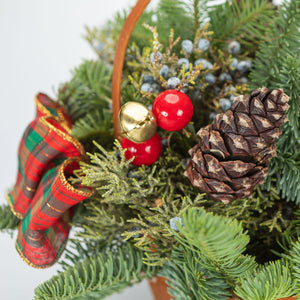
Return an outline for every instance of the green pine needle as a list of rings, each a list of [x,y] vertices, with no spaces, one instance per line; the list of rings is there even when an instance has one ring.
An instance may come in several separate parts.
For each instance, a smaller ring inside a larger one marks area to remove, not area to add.
[[[268,0],[244,0],[238,1],[234,0],[232,1],[227,1],[223,4],[219,5],[209,12],[209,14],[211,25],[211,29],[214,33],[214,38],[217,44],[221,41],[225,42],[234,39],[239,41],[249,49],[257,47],[257,43],[267,40],[265,34],[271,21],[274,16],[275,12]]]
[[[299,52],[300,40],[299,26],[300,22],[300,0],[292,0],[289,2],[285,1],[278,17],[274,18],[273,25],[268,33],[270,40],[262,44],[256,57],[250,77],[252,87],[264,85],[270,89],[283,88],[284,92],[290,97],[290,108],[287,113],[290,121],[282,126],[282,134],[277,143],[277,147],[278,157],[273,159],[269,168],[269,175],[266,185],[270,189],[271,183],[271,175],[276,178],[277,189],[282,192],[284,198],[288,201],[295,201],[298,205],[300,202],[300,163],[300,112],[299,110],[300,100],[299,96],[300,92],[299,82],[300,78],[299,70],[300,66]]]
[[[58,102],[63,105],[71,119],[75,121],[89,113],[96,110],[101,110],[108,107],[108,103],[111,103],[111,70],[109,70],[105,63],[100,60],[96,61],[86,60],[76,69],[75,69],[73,77],[71,81],[65,84],[59,89]]]
[[[229,286],[219,273],[204,267],[200,251],[191,251],[186,248],[178,247],[173,250],[171,258],[164,266],[162,270],[159,274],[167,278],[167,282],[169,286],[168,291],[170,295],[174,297],[174,299],[189,300],[205,300],[209,299],[220,300],[225,300],[230,297],[230,293],[228,292]]]
[[[240,285],[236,285],[235,294],[243,299],[260,300],[274,300],[283,298],[295,295],[295,284],[292,277],[288,264],[281,260],[277,260],[279,261],[272,262],[266,265],[259,269],[255,272],[251,274],[247,274],[247,276],[241,280]]]
[[[215,265],[215,267],[228,277],[228,281],[232,280],[235,281],[241,277],[241,275],[248,271],[253,269],[256,265],[254,258],[242,254],[246,249],[246,247],[249,242],[249,238],[243,230],[242,226],[243,225],[236,220],[208,213],[202,208],[198,209],[194,208],[187,211],[187,213],[183,215],[183,228],[179,230],[182,235],[176,234],[176,239],[181,243],[187,247],[199,249],[202,255],[208,262],[213,261]]]
[[[117,253],[108,252],[108,254],[100,253],[96,255],[85,258],[83,261],[75,263],[75,265],[60,273],[44,283],[38,286],[35,290],[35,299],[41,300],[52,299],[50,300],[84,299],[102,299],[111,294],[119,291],[135,283],[139,282],[144,278],[150,278],[156,273],[156,269],[152,267],[143,264],[143,255],[141,251],[133,249],[129,244],[124,247],[119,249]]]
[[[293,278],[294,276],[295,283],[299,297],[300,295],[300,238],[298,238],[298,240],[294,245],[289,257],[290,264],[292,268]]]

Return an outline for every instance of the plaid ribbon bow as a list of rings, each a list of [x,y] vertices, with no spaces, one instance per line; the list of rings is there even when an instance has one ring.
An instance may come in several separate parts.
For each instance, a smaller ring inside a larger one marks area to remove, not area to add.
[[[68,177],[72,175],[74,170],[79,169],[79,161],[86,158],[82,145],[70,135],[71,122],[65,114],[63,108],[44,94],[38,94],[35,100],[37,109],[36,117],[29,125],[25,131],[18,150],[18,171],[16,183],[13,189],[8,193],[7,198],[13,212],[22,220],[19,226],[16,247],[18,252],[25,262],[34,267],[41,268],[50,266],[58,260],[65,246],[68,236],[72,214],[72,207],[81,201],[92,195],[92,191],[82,186],[72,186],[68,181]]]

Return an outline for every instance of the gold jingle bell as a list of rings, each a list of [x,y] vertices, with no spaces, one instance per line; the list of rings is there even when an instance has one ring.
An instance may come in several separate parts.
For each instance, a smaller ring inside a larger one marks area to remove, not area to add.
[[[155,134],[157,125],[154,117],[151,111],[144,105],[140,103],[134,102],[128,102],[122,106],[119,113],[119,122],[121,130],[121,135],[131,141],[136,143],[140,143],[144,142],[148,140]]]

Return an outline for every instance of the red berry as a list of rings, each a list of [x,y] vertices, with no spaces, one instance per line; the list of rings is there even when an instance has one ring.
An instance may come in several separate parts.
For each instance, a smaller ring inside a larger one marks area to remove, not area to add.
[[[123,149],[128,149],[125,153],[125,158],[127,159],[131,159],[134,155],[135,159],[131,163],[137,166],[144,165],[150,165],[156,161],[159,157],[161,152],[161,146],[160,137],[159,137],[156,132],[153,137],[146,141],[142,143],[135,143],[125,138],[122,139],[121,145]]]
[[[185,94],[179,91],[175,90],[166,90],[158,95],[154,101],[152,109],[154,115],[160,128],[170,131],[175,131],[180,130],[186,126],[190,121],[193,115],[193,105],[189,97]]]

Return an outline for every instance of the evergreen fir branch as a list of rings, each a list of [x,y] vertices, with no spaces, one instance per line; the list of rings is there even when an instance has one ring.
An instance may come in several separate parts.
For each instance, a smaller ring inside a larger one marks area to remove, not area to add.
[[[211,9],[212,6],[208,6],[209,1],[207,0],[189,0],[187,1],[182,1],[182,5],[193,20],[194,26],[194,34],[198,31],[207,20],[208,16],[208,9]]]
[[[8,205],[1,205],[0,208],[0,231],[7,231],[16,229],[20,221],[20,219],[15,216]]]
[[[290,1],[285,1],[278,17],[279,18],[274,18],[273,25],[268,33],[269,40],[262,43],[253,65],[252,71],[250,74],[251,86],[255,87],[264,85],[271,89],[278,88],[278,80],[280,77],[280,71],[284,58],[291,57],[298,53],[299,43],[299,32],[298,30],[300,17],[299,8],[299,0],[292,0]],[[281,81],[281,84],[285,85],[286,81]]]
[[[295,285],[299,296],[300,296],[300,238],[297,239],[299,240],[295,243],[293,248],[291,252],[290,253],[289,259],[292,270],[292,273],[295,281]]]
[[[298,204],[300,204],[300,160],[299,162],[300,155],[300,151],[296,154],[298,159],[293,159],[293,156],[288,154],[278,156],[277,158],[273,159],[271,164],[269,168],[269,176],[266,182],[267,189],[271,181],[271,176],[274,176],[276,179],[276,183],[278,190],[282,192],[282,196],[289,201],[290,200],[294,201]]]
[[[240,1],[234,0],[232,1],[227,1],[223,4],[214,7],[209,13],[211,29],[214,33],[214,38],[216,42],[220,41],[224,42],[228,40],[235,39],[247,46],[247,50],[253,48],[257,42],[265,41],[266,38],[265,33],[274,15],[275,11],[272,9],[272,5],[266,0],[242,0]]]
[[[296,116],[293,110],[298,111],[300,102],[298,97],[298,101],[294,101],[299,103],[297,107],[291,100],[291,107],[288,112],[288,115],[292,115],[291,122],[282,127],[283,134],[282,135],[277,143],[277,148],[278,156],[272,159],[269,169],[269,176],[266,181],[266,185],[269,189],[272,176],[276,178],[277,189],[282,192],[282,196],[288,201],[294,201],[298,204],[300,204],[300,139],[300,117],[292,118]],[[299,87],[293,91],[299,90]],[[298,122],[297,124],[296,118],[298,118]]]
[[[210,268],[214,265],[214,270],[220,272],[226,279],[229,284],[233,285],[243,277],[246,272],[253,270],[257,266],[253,257],[241,254],[246,250],[246,247],[249,242],[249,237],[243,231],[242,224],[235,220],[221,216],[213,215],[207,212],[202,208],[199,209],[193,208],[187,211],[182,217],[183,222],[183,226],[180,230],[181,235],[177,234],[174,236],[179,242],[189,248],[199,250],[201,254],[204,263]]]
[[[158,271],[154,268],[143,264],[143,255],[141,251],[135,249],[128,244],[124,247],[119,249],[116,254],[109,252],[108,254],[100,253],[94,256],[88,257],[77,263],[73,266],[53,277],[51,279],[40,285],[35,290],[35,299],[51,299],[55,300],[70,299],[86,299],[100,297],[96,299],[102,299],[107,296],[124,288],[140,281],[144,278],[150,278]]]
[[[111,103],[110,89],[111,83],[111,71],[107,67],[105,63],[100,60],[96,61],[91,61],[85,60],[75,71],[72,80],[68,83],[65,84],[59,89],[58,102],[63,105],[71,119],[74,121],[94,110],[100,110],[104,108],[108,108],[108,104]]]
[[[107,149],[112,149],[114,138],[114,133],[112,121],[112,114],[111,110],[105,109],[99,109],[86,114],[85,116],[77,120],[72,128],[72,135],[80,141],[84,146],[86,152],[94,153],[98,148],[94,145],[93,140],[100,144]]]
[[[195,32],[193,21],[191,21],[194,17],[193,12],[187,10],[186,2],[181,0],[160,0],[160,1],[156,9],[146,9],[139,19],[131,35],[129,44],[135,44],[140,49],[142,49],[149,46],[149,42],[152,38],[152,33],[141,25],[144,24],[148,24],[152,26],[157,26],[160,36],[160,40],[164,45],[168,45],[170,28],[173,28],[176,36],[181,36],[193,40]],[[113,20],[109,22],[103,29],[91,28],[87,28],[86,40],[90,43],[99,56],[104,58],[112,65],[115,47],[123,25],[130,11],[130,9],[116,14]],[[135,57],[130,54],[130,48],[128,48],[129,54],[126,59],[131,59]],[[181,26],[181,24],[185,24],[185,26]],[[98,47],[100,43],[100,51]]]
[[[289,122],[285,123],[281,128],[283,133],[277,144],[277,148],[279,152],[295,152],[295,150],[299,149],[300,141],[300,113],[299,111],[300,99],[299,95],[300,91],[299,83],[300,77],[299,71],[300,67],[300,57],[293,52],[289,53],[290,49],[292,45],[289,42],[291,38],[300,39],[300,34],[291,37],[287,37],[287,40],[284,40],[283,45],[278,44],[278,47],[288,48],[287,51],[286,56],[281,57],[284,53],[284,51],[277,51],[276,49],[262,48],[261,52],[258,56],[258,60],[254,62],[254,68],[251,74],[253,85],[258,83],[258,79],[264,85],[271,89],[282,88],[286,94],[290,97],[289,103],[290,107],[287,112]],[[272,55],[272,50],[274,51],[273,56],[274,58],[268,67],[270,67],[270,73],[265,72],[265,69],[261,69],[261,61],[265,55]],[[294,45],[294,50],[298,49],[300,42]],[[299,23],[300,21],[300,10],[299,12]]]
[[[269,34],[271,39],[262,45],[256,58],[254,64],[250,77],[252,87],[264,85],[271,89],[278,88],[283,88],[285,93],[290,96],[290,108],[287,113],[290,121],[282,126],[282,134],[277,143],[277,149],[278,157],[272,160],[269,169],[269,176],[266,181],[266,187],[270,189],[271,183],[271,175],[276,178],[277,189],[282,192],[286,200],[300,203],[300,195],[299,191],[300,179],[300,167],[299,163],[300,155],[299,149],[300,145],[300,115],[299,110],[300,100],[299,96],[300,92],[299,82],[300,78],[299,70],[300,64],[299,54],[300,38],[299,28],[300,18],[300,0],[292,0],[289,2],[285,2],[279,16],[274,22],[272,30]]]
[[[157,29],[160,35],[160,40],[166,45],[168,44],[169,34],[171,28],[173,29],[176,36],[184,37],[185,39],[189,39],[193,41],[195,33],[194,25],[190,18],[194,17],[186,11],[186,4],[181,0],[160,0],[157,10],[158,21],[157,24]],[[181,25],[184,24],[184,26]]]
[[[290,121],[283,126],[282,130],[286,135],[287,131],[298,145],[300,144],[300,112],[299,108],[300,102],[300,95],[299,97],[300,89],[299,85],[300,77],[299,71],[300,67],[300,58],[299,54],[294,54],[283,58],[280,67],[280,71],[276,79],[273,84],[275,85],[277,80],[277,85],[282,87],[284,90],[290,97],[289,103],[290,107],[287,113]],[[282,142],[277,144],[279,150],[284,151],[290,146],[293,141],[289,140],[284,145],[283,142],[287,137],[280,141]],[[300,20],[300,10],[299,12],[299,22]],[[300,42],[299,40],[298,47],[300,46]],[[300,38],[300,33],[297,37]]]
[[[105,65],[100,59],[96,61],[86,61],[86,63],[80,66],[80,68],[75,72],[78,72],[79,78],[82,82],[86,84],[92,91],[94,91],[98,98],[106,100],[111,101],[111,99],[104,96],[110,91],[108,83],[110,82],[111,78],[112,70]]]
[[[176,247],[173,251],[171,257],[165,264],[163,268],[158,274],[167,278],[167,284],[169,285],[168,292],[174,299],[189,300],[208,300],[206,299],[222,300],[229,299],[230,293],[228,292],[229,286],[219,273],[208,269],[204,267],[200,251],[192,251],[187,248],[181,247]]]
[[[102,131],[111,130],[112,124],[112,116],[111,111],[107,111],[101,110],[103,111],[95,111],[88,114],[83,118],[79,119],[74,125],[72,128],[72,135],[78,139],[80,140],[86,137],[87,133],[92,136],[92,135],[96,135],[99,131]],[[101,126],[99,130],[99,125]]]
[[[62,269],[66,270],[71,267],[72,267],[77,263],[81,261],[90,257],[94,257],[97,256],[101,249],[103,249],[103,242],[86,241],[79,239],[71,239],[68,243],[63,255],[63,257],[59,262],[59,264],[64,268]]]
[[[241,278],[240,284],[236,286],[235,290],[235,294],[243,299],[260,300],[274,300],[283,298],[295,295],[295,284],[293,280],[289,265],[283,260],[277,260],[279,261],[272,262],[260,268],[255,272],[247,274],[242,280]]]

